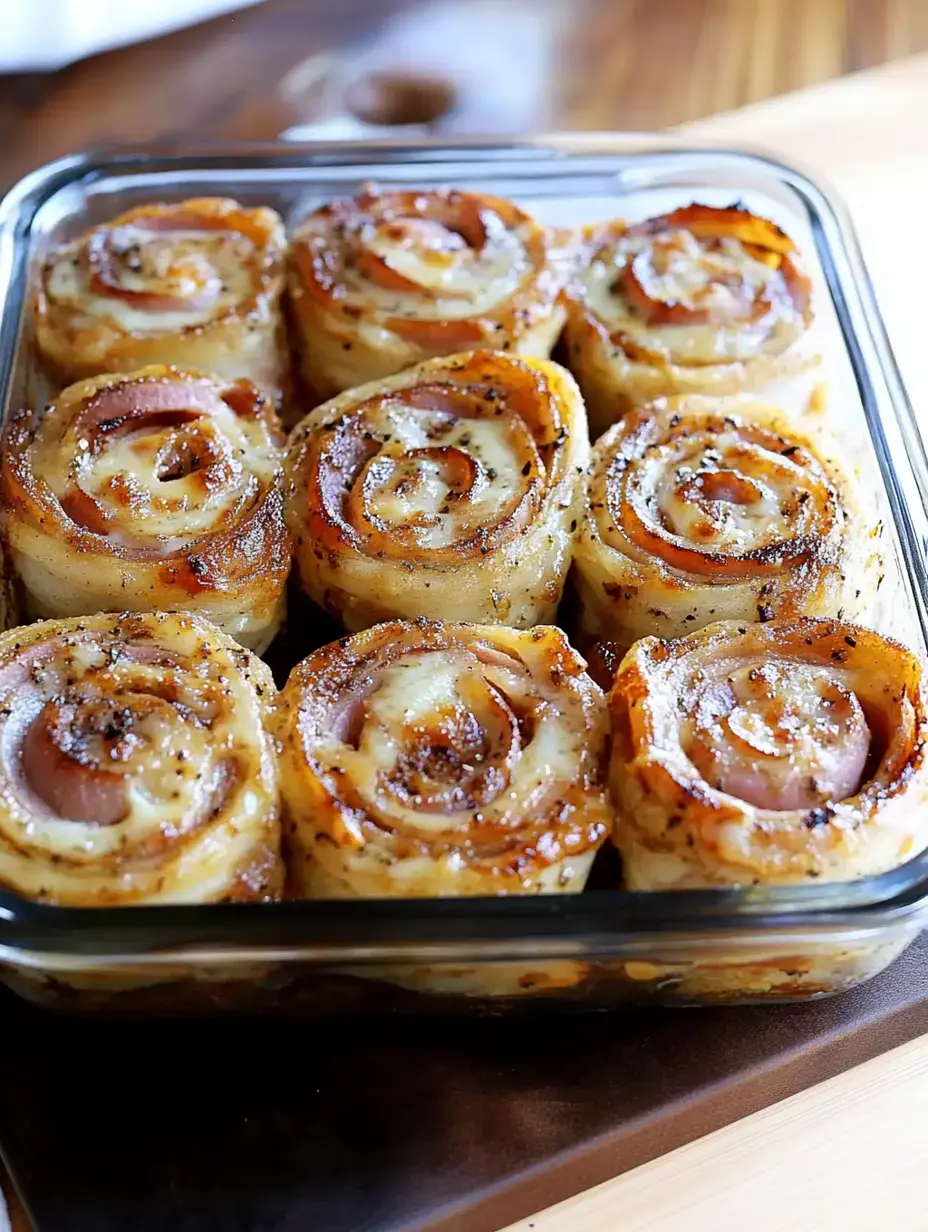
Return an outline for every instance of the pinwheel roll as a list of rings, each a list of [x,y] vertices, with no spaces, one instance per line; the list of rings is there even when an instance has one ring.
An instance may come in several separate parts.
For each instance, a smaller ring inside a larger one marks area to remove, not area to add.
[[[810,281],[802,270],[794,243],[777,226],[739,206],[723,209],[695,204],[638,224],[616,222],[591,228],[586,236],[585,259],[571,294],[566,335],[571,366],[584,394],[594,437],[620,418],[629,407],[663,396],[691,393],[714,395],[764,391],[773,385],[797,385],[786,380],[815,369],[819,359],[809,330],[813,320]],[[803,392],[806,397],[812,392],[812,380]]]
[[[628,887],[641,890],[728,884],[788,884],[818,878],[839,882],[886,871],[905,862],[928,845],[928,795],[926,693],[922,664],[903,645],[844,621],[803,619],[762,624],[719,622],[692,636],[668,642],[649,637],[636,644],[622,662],[611,696],[613,743],[610,781],[618,811],[617,836]]]
[[[280,307],[285,239],[282,219],[270,208],[247,209],[232,200],[206,198],[134,208],[52,252],[43,265],[35,308],[35,332],[39,351],[54,375],[64,383],[108,372],[125,372],[157,362],[212,372],[226,379],[248,378],[276,397],[283,388],[288,361]]]
[[[242,643],[258,650],[268,645],[282,617],[291,543],[283,520],[282,449],[279,425],[270,404],[249,381],[229,383],[160,366],[125,375],[105,376],[72,385],[38,418],[26,411],[14,417],[5,433],[0,472],[0,510],[5,538],[32,617],[61,617],[110,610],[191,609],[201,612]]]
[[[310,414],[293,434],[287,463],[287,519],[297,544],[296,559],[303,588],[354,631],[391,617],[450,618],[525,627],[551,620],[561,595],[580,504],[580,476],[590,454],[582,402],[570,374],[549,361],[518,359],[499,353],[480,352],[429,361],[405,373],[344,394]]]
[[[281,887],[277,769],[270,740],[262,724],[274,689],[268,668],[205,621],[187,614],[119,614],[38,623],[0,635],[0,885],[25,897],[72,907],[254,900],[276,896]]]
[[[794,429],[780,410],[743,399],[716,400],[694,396],[666,400],[632,411],[594,446],[584,517],[574,550],[575,581],[580,601],[581,644],[596,638],[612,639],[625,649],[642,636],[680,637],[718,619],[769,620],[778,617],[838,614],[857,620],[871,611],[881,576],[881,522],[877,513],[865,516],[853,482],[822,435],[815,442]]]
[[[552,235],[511,202],[485,195],[445,190],[439,191],[372,193],[332,203],[312,213],[296,231],[290,250],[288,284],[305,380],[322,397],[398,372],[428,357],[484,347],[546,358],[561,330],[566,312],[558,300],[566,277],[562,248]]]
[[[421,621],[386,623],[321,649],[296,667],[278,698],[273,729],[280,745],[289,875],[297,894],[322,897],[385,897],[508,894],[579,891],[583,886],[596,851],[611,831],[611,811],[604,792],[607,723],[603,695],[584,672],[584,663],[554,626],[520,632],[504,627]]]

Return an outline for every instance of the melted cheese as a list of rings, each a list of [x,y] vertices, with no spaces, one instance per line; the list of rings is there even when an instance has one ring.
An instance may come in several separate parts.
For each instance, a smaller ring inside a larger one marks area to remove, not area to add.
[[[398,238],[391,238],[392,224],[363,224],[355,235],[348,237],[345,253],[350,253],[352,242],[368,248],[399,274],[417,284],[421,291],[396,291],[380,286],[347,260],[338,273],[347,293],[342,302],[360,305],[365,311],[358,328],[376,332],[384,326],[371,318],[372,313],[424,321],[463,319],[491,312],[510,298],[532,268],[525,243],[532,224],[510,229],[491,214],[483,217],[488,239],[482,248],[476,251],[449,238],[457,233],[447,232],[444,251],[409,228]],[[329,219],[316,215],[307,221],[305,235],[329,239]]]
[[[167,552],[214,532],[241,509],[243,503],[272,483],[280,461],[260,422],[241,419],[222,403],[215,410],[178,427],[165,427],[155,420],[149,428],[143,418],[135,431],[102,439],[96,452],[82,446],[79,428],[66,429],[63,439],[53,431],[39,432],[31,448],[31,467],[60,501],[76,486],[113,518],[109,533],[123,543],[158,540]],[[174,474],[186,464],[190,473]],[[182,465],[178,468],[170,464],[177,458]]]
[[[0,658],[12,667],[0,684],[0,881],[24,894],[74,904],[106,901],[206,902],[230,892],[256,843],[270,858],[277,842],[268,826],[276,817],[276,783],[253,683],[272,688],[267,670],[202,621],[166,614],[155,617],[96,616],[32,626],[3,635]],[[109,825],[70,816],[47,804],[31,782],[20,751],[31,725],[41,721],[42,708],[59,700],[63,688],[76,713],[69,730],[78,741],[73,761],[65,754],[46,771],[62,777],[60,788],[80,792],[83,779],[101,772],[120,783],[125,796],[125,816]],[[108,751],[112,735],[93,725],[93,709],[101,700],[131,724],[132,740],[119,757]],[[15,667],[41,646],[40,671]]]
[[[440,732],[443,715],[465,713],[468,731],[475,725],[493,730],[489,715],[508,707],[533,716],[531,737],[516,750],[514,770],[506,788],[489,804],[469,811],[500,818],[503,825],[517,826],[534,809],[541,811],[562,784],[571,782],[586,754],[586,724],[576,710],[576,698],[567,693],[561,706],[555,693],[516,670],[480,664],[469,654],[456,649],[411,655],[382,670],[373,693],[363,704],[363,726],[356,748],[330,733],[314,752],[323,765],[340,767],[372,813],[384,813],[409,832],[436,836],[449,830],[455,810],[428,810],[420,806],[402,804],[383,788],[405,752],[412,732]]]
[[[649,324],[629,303],[617,281],[625,264],[641,258],[656,237],[630,236],[622,238],[609,255],[599,256],[581,275],[585,302],[590,312],[612,333],[673,363],[696,365],[748,360],[764,350],[781,351],[799,336],[804,327],[802,315],[794,308],[781,273],[750,255],[737,240],[722,240],[720,251],[706,254],[696,239],[687,233],[681,233],[681,249],[664,274],[644,284],[651,296],[668,303],[695,301],[723,316],[741,296],[751,301],[763,292],[770,297],[769,308],[755,321],[696,324]]]
[[[254,243],[237,232],[211,231],[150,232],[135,226],[117,228],[120,236],[114,259],[118,284],[111,295],[92,290],[89,273],[80,255],[85,239],[76,240],[55,257],[46,278],[46,291],[53,301],[71,306],[85,314],[90,322],[103,318],[115,322],[124,332],[141,335],[171,333],[203,325],[229,314],[254,294]],[[203,295],[207,302],[193,307],[153,307],[121,298],[118,290],[182,299]],[[125,255],[132,250],[131,262]]]
[[[443,548],[472,535],[478,528],[495,524],[517,496],[523,481],[518,443],[524,429],[507,417],[450,419],[440,414],[420,411],[398,400],[390,401],[366,416],[371,430],[385,441],[378,459],[396,460],[386,473],[388,482],[377,485],[369,495],[368,512],[394,528],[414,524],[417,545],[425,550]],[[461,495],[449,465],[428,456],[417,456],[415,451],[444,448],[461,451],[475,461],[475,483]],[[396,467],[406,474],[407,483],[397,483]]]
[[[641,517],[694,548],[742,556],[770,544],[787,542],[808,533],[828,489],[823,477],[776,451],[751,442],[735,430],[705,436],[696,429],[685,439],[649,449],[641,460],[633,463],[622,477],[630,499],[636,501]]]

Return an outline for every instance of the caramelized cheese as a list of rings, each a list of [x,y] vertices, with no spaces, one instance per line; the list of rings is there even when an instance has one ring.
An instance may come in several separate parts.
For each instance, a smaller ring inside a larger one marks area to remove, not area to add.
[[[596,851],[612,827],[602,781],[606,734],[603,698],[561,632],[551,626],[520,633],[507,628],[422,621],[383,624],[320,650],[295,668],[277,703],[274,730],[280,744],[290,876],[302,894],[320,897],[470,895],[581,890]]]
[[[0,885],[26,897],[68,906],[107,906],[137,903],[191,903],[276,897],[281,889],[277,767],[263,722],[274,687],[267,667],[206,622],[190,615],[121,613],[38,623],[0,635]]]
[[[873,611],[882,564],[878,516],[865,512],[850,474],[839,459],[836,446],[821,434],[815,440],[803,434],[781,410],[745,399],[711,399],[692,396],[665,400],[631,412],[596,443],[586,495],[586,509],[575,547],[575,572],[584,636],[615,641],[626,649],[645,634],[678,637],[719,619],[763,620],[800,615],[824,615],[841,610],[850,618],[865,618]]]
[[[13,564],[25,588],[28,608],[34,616],[63,616],[126,608],[196,608],[247,645],[261,649],[270,642],[282,615],[291,544],[283,519],[281,428],[267,399],[247,381],[230,385],[193,373],[155,367],[124,375],[105,376],[70,387],[37,419],[27,413],[14,417],[6,433],[0,477],[0,512]]]
[[[481,347],[547,357],[563,325],[564,311],[557,301],[565,280],[564,255],[548,233],[513,203],[488,195],[442,190],[414,192],[363,192],[356,198],[333,202],[311,213],[296,230],[290,249],[289,286],[306,382],[324,397],[371,380],[389,376],[428,357]]]
[[[308,594],[355,630],[389,617],[459,618],[527,626],[552,619],[563,588],[578,517],[579,482],[589,450],[582,401],[568,373],[551,362],[516,359],[502,353],[476,352],[427,362],[401,375],[351,391],[313,411],[292,434],[287,461],[287,521],[296,542],[299,577]]]
[[[633,647],[618,670],[610,701],[614,737],[610,781],[618,815],[616,835],[628,887],[645,890],[717,885],[796,884],[815,879],[839,881],[885,872],[928,847],[928,770],[925,763],[928,711],[923,669],[917,658],[897,642],[841,620],[804,619],[758,623],[720,622],[692,636],[667,642],[647,637]]]

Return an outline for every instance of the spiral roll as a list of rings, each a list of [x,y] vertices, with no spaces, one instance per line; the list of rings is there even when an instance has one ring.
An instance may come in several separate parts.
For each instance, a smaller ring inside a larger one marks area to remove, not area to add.
[[[618,811],[616,837],[630,889],[647,890],[717,885],[790,884],[817,878],[837,882],[886,871],[905,862],[928,846],[928,771],[924,762],[928,725],[924,671],[916,656],[896,642],[844,621],[802,619],[764,624],[716,623],[692,636],[668,642],[649,637],[636,644],[623,661],[610,697],[613,737],[610,783]]]
[[[189,615],[123,613],[35,624],[0,634],[0,884],[24,897],[69,906],[111,906],[148,903],[186,903],[265,899],[280,892],[278,781],[272,746],[262,724],[274,687],[267,667],[203,620]]]
[[[323,398],[372,380],[386,377],[429,357],[485,347],[546,358],[561,330],[566,312],[558,300],[566,277],[563,253],[555,238],[514,204],[496,197],[453,190],[364,192],[355,198],[333,202],[313,212],[295,232],[289,254],[288,285],[305,380]]]
[[[882,522],[862,510],[853,481],[822,434],[815,441],[794,428],[780,410],[744,399],[717,400],[692,396],[665,400],[630,412],[594,446],[584,515],[574,551],[574,580],[580,600],[581,644],[600,638],[611,639],[625,649],[642,636],[678,637],[721,619],[755,620],[839,613],[856,620],[871,611],[880,577]]]
[[[282,394],[289,364],[280,306],[284,277],[285,234],[281,218],[270,208],[247,209],[231,199],[201,198],[173,204],[144,205],[128,211],[52,251],[43,264],[35,307],[35,334],[39,352],[54,376],[63,384],[109,372],[124,372],[158,363],[208,371],[228,380],[248,378],[276,398]]]
[[[99,377],[72,385],[38,417],[26,411],[13,417],[6,431],[0,469],[0,516],[13,567],[22,583],[30,617],[71,616],[110,610],[191,609],[202,613],[247,646],[261,650],[271,641],[283,614],[291,548],[283,514],[281,430],[270,404],[249,381],[229,383],[158,366],[130,374]]]
[[[596,851],[611,831],[612,820],[603,785],[607,732],[604,696],[584,672],[584,664],[555,627],[530,630],[421,621],[386,623],[321,649],[296,667],[277,700],[274,729],[280,748],[289,874],[297,894],[322,897],[391,897],[564,892],[581,890]]]
[[[518,359],[499,353],[480,352],[429,361],[405,373],[349,392],[312,412],[294,432],[288,454],[286,516],[296,543],[296,561],[303,589],[353,631],[392,617],[472,620],[526,627],[552,620],[561,595],[580,509],[580,476],[590,456],[582,401],[570,374],[549,361]]]
[[[738,205],[725,209],[694,204],[637,224],[614,222],[590,228],[585,236],[583,261],[570,298],[566,334],[570,365],[584,393],[594,438],[630,408],[663,396],[692,393],[716,396],[747,392],[759,393],[815,369],[819,359],[809,332],[813,321],[811,285],[801,266],[794,242],[772,223]]]

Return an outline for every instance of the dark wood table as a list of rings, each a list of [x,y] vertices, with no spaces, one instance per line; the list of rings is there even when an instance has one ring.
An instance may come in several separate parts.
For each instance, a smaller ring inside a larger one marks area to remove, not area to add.
[[[0,185],[51,158],[96,144],[135,146],[159,140],[269,140],[289,126],[344,107],[344,94],[369,65],[388,67],[413,54],[418,67],[445,72],[463,64],[468,78],[458,97],[457,127],[512,128],[656,129],[725,110],[928,48],[928,4],[923,0],[265,0],[261,4],[151,42],[94,57],[59,72],[0,77]]]

